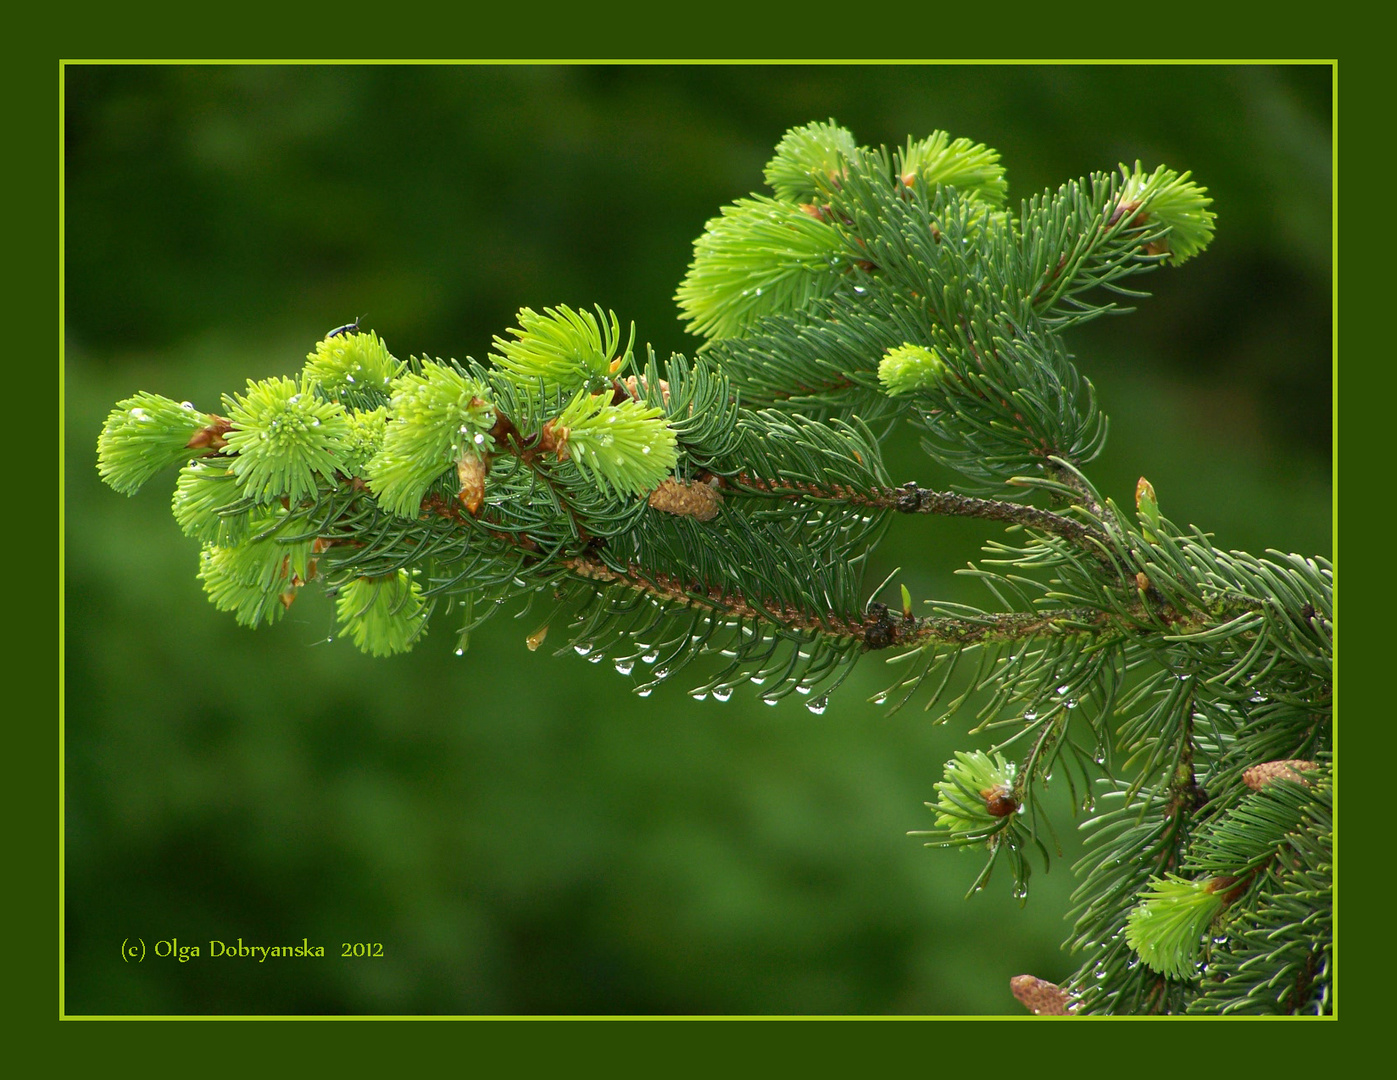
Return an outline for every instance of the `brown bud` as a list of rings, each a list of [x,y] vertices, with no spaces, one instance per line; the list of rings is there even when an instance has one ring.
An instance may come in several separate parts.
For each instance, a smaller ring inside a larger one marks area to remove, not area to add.
[[[197,430],[191,437],[186,445],[186,449],[206,449],[212,451],[219,450],[228,444],[224,437],[232,428],[232,422],[226,418],[214,415],[210,424]]]
[[[479,455],[468,452],[456,461],[460,490],[457,498],[472,516],[477,515],[483,503],[485,488],[485,481],[488,469],[486,463]]]
[[[1300,759],[1287,759],[1268,762],[1253,766],[1244,771],[1242,778],[1244,783],[1253,790],[1260,791],[1268,784],[1277,779],[1285,779],[1304,784],[1309,783],[1301,776],[1302,771],[1314,770],[1318,767],[1316,762]]]
[[[722,494],[710,483],[698,482],[680,483],[673,477],[668,477],[648,498],[649,507],[678,516],[688,516],[700,521],[707,521],[716,516],[723,499]]]
[[[632,375],[622,380],[622,384],[626,389],[632,399],[639,401],[644,393],[645,387],[644,380]],[[667,380],[659,379],[657,383],[661,393],[662,402],[667,405],[670,399],[670,388]]]
[[[993,817],[1006,817],[1017,812],[1020,805],[1011,788],[1003,784],[983,790],[979,793],[985,802],[987,812]]]
[[[1139,590],[1144,591],[1148,591],[1151,586],[1150,578],[1143,572],[1138,572],[1135,576],[1135,581]]]
[[[568,439],[570,435],[570,430],[567,426],[558,425],[555,420],[550,420],[544,424],[540,432],[538,443],[538,449],[544,452],[555,452],[556,460],[560,462],[568,458]]]
[[[526,639],[526,646],[530,652],[536,651],[540,646],[546,637],[548,632],[548,626],[545,624],[529,635]]]
[[[1073,1004],[1067,991],[1057,985],[1030,975],[1018,975],[1010,979],[1011,992],[1029,1011],[1036,1015],[1049,1015],[1064,1016],[1071,1015],[1073,1011]]]

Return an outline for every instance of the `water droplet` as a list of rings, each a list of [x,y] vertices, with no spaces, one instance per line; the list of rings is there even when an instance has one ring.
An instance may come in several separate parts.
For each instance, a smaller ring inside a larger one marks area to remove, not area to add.
[[[779,702],[779,698],[773,697],[764,697],[761,699],[763,703],[769,706],[776,706]]]
[[[587,657],[589,663],[599,663],[605,659],[605,655],[599,652]]]
[[[697,701],[703,701],[707,699],[709,693],[702,691],[693,691],[690,696]]]
[[[872,698],[872,703],[879,705],[886,703],[888,696],[888,692],[880,692]]]
[[[651,452],[651,448],[647,445],[643,445],[640,452],[644,455],[649,455]]]
[[[193,410],[194,408],[193,404],[188,401],[182,401],[180,407],[187,410]]]
[[[1078,702],[1074,699],[1068,698],[1063,702],[1065,709],[1074,709],[1078,706]]]
[[[640,697],[649,697],[652,693],[654,688],[651,686],[646,686],[638,689],[636,692]]]
[[[634,658],[617,659],[614,664],[615,670],[622,675],[629,675],[633,669],[634,665]]]
[[[473,442],[478,446],[483,445],[486,440],[486,438],[484,434],[477,433],[473,438]]]
[[[664,679],[668,677],[670,673],[670,669],[663,667],[654,669],[653,676],[658,680]]]
[[[574,645],[575,652],[580,656],[586,656],[592,651],[593,647],[590,643],[581,643]]]
[[[653,664],[658,658],[659,654],[657,650],[648,652],[642,655],[640,659],[647,664]]]
[[[456,656],[463,656],[465,651],[464,648],[458,648],[454,651]]]
[[[867,291],[865,287],[861,286],[855,286],[854,290],[856,294],[860,295],[864,295]]]
[[[1028,887],[1026,883],[1021,882],[1017,882],[1013,888],[1012,895],[1017,899],[1026,899],[1028,895]]]
[[[355,377],[351,374],[346,374],[345,378],[347,382],[351,384],[355,382]]]
[[[814,715],[821,715],[826,712],[828,705],[828,698],[824,696],[812,700],[806,704],[806,708]]]
[[[1035,721],[1038,715],[1036,711],[1032,710],[1026,710],[1023,715],[1024,721],[1029,722]]]
[[[1070,685],[1064,684],[1057,687],[1056,691],[1056,695],[1060,697],[1068,693],[1070,689]]]
[[[732,687],[725,686],[716,688],[712,691],[712,695],[715,701],[722,702],[726,702],[731,698],[733,691]]]
[[[812,687],[805,685],[798,685],[795,689],[797,694],[803,695],[807,695],[811,693]]]
[[[750,676],[750,682],[755,685],[760,686],[764,684],[767,681],[765,676],[759,675]]]

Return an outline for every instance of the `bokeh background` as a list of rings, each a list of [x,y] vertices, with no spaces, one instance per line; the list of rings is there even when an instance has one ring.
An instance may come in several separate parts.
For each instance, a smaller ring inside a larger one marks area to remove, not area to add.
[[[894,145],[941,128],[999,149],[1016,199],[1123,161],[1190,169],[1215,199],[1219,233],[1208,253],[1140,281],[1155,294],[1135,314],[1078,328],[1070,343],[1113,420],[1110,444],[1090,473],[1103,491],[1126,503],[1145,474],[1169,516],[1211,530],[1225,547],[1331,553],[1331,69],[1326,66],[639,66],[68,66],[65,78],[66,440],[66,1010],[101,1014],[1016,1014],[1011,975],[1064,978],[1076,829],[1061,791],[1061,855],[1020,905],[1002,876],[968,900],[980,855],[929,850],[907,832],[927,827],[942,762],[955,750],[988,745],[963,714],[940,725],[914,705],[894,714],[867,702],[892,676],[870,658],[818,717],[794,701],[694,702],[677,683],[643,700],[628,692],[641,679],[523,644],[541,617],[495,619],[459,658],[444,627],[403,658],[371,659],[330,636],[331,605],[309,591],[277,627],[247,632],[207,603],[195,578],[197,552],[168,515],[172,475],[126,500],[98,483],[94,449],[101,420],[117,399],[144,389],[211,408],[248,379],[292,373],[326,330],[361,314],[398,355],[483,356],[522,306],[603,304],[663,353],[693,351],[671,300],[702,225],[724,203],[762,187],[761,168],[787,127],[834,117],[865,143]],[[899,521],[870,573],[869,589],[895,568],[914,596],[989,602],[958,570],[995,534],[981,522]],[[325,960],[255,961],[208,957],[208,942],[324,945]],[[894,479],[945,483],[906,432],[886,447]],[[201,946],[200,960],[120,963],[125,938]],[[340,959],[343,942],[382,942],[382,959]]]

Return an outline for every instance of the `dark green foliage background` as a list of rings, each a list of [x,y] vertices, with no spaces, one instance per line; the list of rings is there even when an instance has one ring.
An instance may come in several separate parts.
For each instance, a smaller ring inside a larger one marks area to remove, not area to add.
[[[642,700],[626,691],[640,679],[523,647],[542,615],[496,619],[459,659],[444,625],[407,657],[373,661],[330,635],[331,605],[308,593],[278,627],[249,633],[205,602],[194,575],[197,553],[168,516],[172,476],[125,500],[98,484],[94,448],[102,417],[118,398],[146,389],[212,409],[247,378],[294,372],[318,336],[361,313],[398,355],[482,356],[522,306],[603,304],[661,350],[693,351],[670,301],[703,223],[724,203],[761,187],[761,167],[787,127],[831,116],[874,145],[945,129],[1000,149],[1014,199],[1121,161],[1191,169],[1216,200],[1218,239],[1197,261],[1141,280],[1156,293],[1137,314],[1078,329],[1070,342],[1113,420],[1112,439],[1092,478],[1122,503],[1146,474],[1168,516],[1215,531],[1222,546],[1331,553],[1330,80],[1329,67],[74,67],[66,71],[66,1006],[70,1013],[1019,1013],[1007,980],[1024,971],[1057,980],[1076,967],[1059,949],[1072,882],[1065,859],[1038,876],[1022,910],[1002,878],[968,902],[977,856],[924,850],[906,831],[931,826],[927,801],[951,751],[986,745],[960,716],[939,728],[914,707],[893,716],[863,701],[891,680],[872,657],[818,718],[792,700],[770,709],[751,696],[697,704],[677,684]],[[954,573],[994,531],[982,524],[925,519],[898,522],[868,587],[897,565],[915,598],[988,599]],[[324,945],[325,960],[212,960],[210,939]],[[202,959],[121,964],[122,939],[199,945]],[[894,478],[945,484],[906,432],[887,450]],[[382,942],[384,959],[339,959],[341,942]],[[1064,798],[1060,831],[1068,860],[1076,845]]]

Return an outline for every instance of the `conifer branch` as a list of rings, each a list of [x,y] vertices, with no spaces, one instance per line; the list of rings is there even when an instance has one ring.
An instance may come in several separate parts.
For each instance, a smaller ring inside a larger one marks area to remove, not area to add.
[[[708,223],[677,296],[683,320],[705,339],[696,357],[660,360],[609,312],[523,308],[486,363],[394,358],[377,334],[350,323],[317,342],[297,375],[250,382],[213,414],[145,392],[117,403],[98,438],[98,472],[117,492],[132,493],[163,469],[179,469],[172,509],[179,527],[202,546],[198,574],[212,603],[249,627],[278,621],[304,587],[325,586],[344,635],[372,656],[410,650],[450,611],[463,612],[457,646],[506,600],[554,604],[528,648],[563,623],[566,649],[630,674],[638,660],[656,665],[643,695],[700,656],[721,658],[692,694],[722,700],[749,681],[769,704],[798,691],[818,714],[864,653],[888,653],[901,675],[876,701],[919,702],[1003,737],[989,751],[957,752],[939,781],[928,845],[985,851],[978,889],[1003,865],[1024,898],[1035,860],[1050,864],[1057,839],[1043,791],[1056,767],[1085,817],[1070,947],[1082,964],[1063,986],[1019,975],[1011,991],[1037,1014],[1332,1011],[1333,568],[1324,559],[1219,550],[1207,534],[1173,524],[1142,477],[1132,515],[1099,494],[1083,470],[1105,443],[1106,419],[1061,337],[1064,328],[1119,308],[1099,292],[1138,297],[1123,281],[1192,258],[1213,236],[1205,189],[1165,167],[1091,174],[1007,209],[1007,182],[994,150],[938,132],[893,151],[864,148],[833,121],[788,132],[765,174],[773,192],[738,200]],[[863,573],[894,513],[965,517],[1008,528],[967,571],[993,596],[992,610],[936,601],[920,616],[905,585],[900,610],[870,599]],[[905,423],[924,432],[923,449],[977,495],[890,483],[881,448]]]

